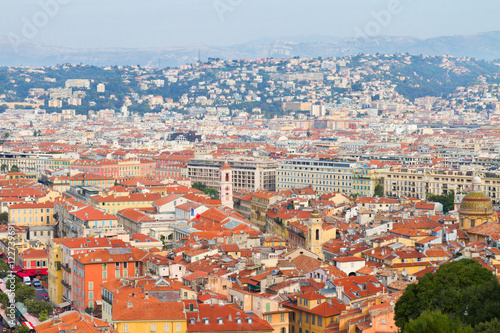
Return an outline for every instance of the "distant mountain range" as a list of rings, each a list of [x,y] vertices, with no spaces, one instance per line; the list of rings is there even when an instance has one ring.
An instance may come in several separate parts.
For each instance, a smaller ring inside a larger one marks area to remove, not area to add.
[[[446,36],[423,39],[408,37],[398,37],[378,36],[365,39],[341,39],[333,37],[320,36],[300,37],[287,37],[279,40],[261,39],[238,45],[221,47],[200,44],[175,47],[140,49],[112,48],[98,49],[74,49],[37,44],[30,41],[17,42],[13,43],[7,36],[0,36],[0,66],[35,66],[54,65],[64,63],[81,63],[100,66],[115,65],[134,65],[162,67],[179,65],[197,61],[200,53],[202,61],[210,58],[233,59],[284,58],[299,56],[304,57],[321,57],[344,56],[362,53],[377,54],[409,53],[414,54],[465,56],[488,60],[500,59],[500,31],[468,35]]]

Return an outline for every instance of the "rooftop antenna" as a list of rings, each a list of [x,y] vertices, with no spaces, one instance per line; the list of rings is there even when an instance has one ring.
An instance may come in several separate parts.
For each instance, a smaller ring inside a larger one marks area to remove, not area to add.
[[[198,61],[201,62],[201,49],[199,49],[198,56]]]

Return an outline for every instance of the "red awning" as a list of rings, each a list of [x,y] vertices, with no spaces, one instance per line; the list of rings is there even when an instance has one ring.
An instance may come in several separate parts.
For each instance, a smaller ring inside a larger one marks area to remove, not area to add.
[[[17,272],[19,273],[15,273],[20,277],[23,278],[29,276],[30,276],[30,274],[22,272]]]
[[[22,268],[20,266],[16,265],[12,270],[12,271],[17,273],[18,272],[22,271]]]
[[[37,275],[47,275],[48,273],[48,269],[25,269],[23,272],[28,274],[32,276]]]

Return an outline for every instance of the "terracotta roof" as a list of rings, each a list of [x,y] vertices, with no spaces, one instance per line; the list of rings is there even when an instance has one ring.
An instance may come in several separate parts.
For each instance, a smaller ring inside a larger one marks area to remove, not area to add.
[[[73,311],[71,311],[58,315],[60,322],[50,319],[36,326],[34,330],[38,333],[57,333],[69,330],[75,330],[80,333],[101,333],[104,331],[111,333],[118,332],[114,330],[112,325],[99,319],[86,314]]]

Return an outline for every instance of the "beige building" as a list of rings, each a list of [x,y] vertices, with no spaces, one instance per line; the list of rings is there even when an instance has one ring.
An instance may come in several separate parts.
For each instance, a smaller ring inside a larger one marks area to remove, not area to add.
[[[280,162],[277,172],[276,181],[276,189],[280,191],[292,188],[302,188],[310,185],[318,194],[322,194],[336,192],[340,192],[350,194],[352,186],[352,172],[356,164],[352,162],[299,158],[295,159],[285,159]]]
[[[274,191],[276,187],[276,172],[277,164],[274,160],[258,159],[251,157],[238,157],[230,160],[216,159],[192,159],[188,164],[188,176],[192,182],[201,182],[210,188],[216,189],[220,189],[220,169],[226,161],[232,169],[232,175],[233,191],[237,191],[241,190],[252,191],[263,190]]]
[[[369,197],[374,195],[375,187],[380,184],[380,185],[384,186],[384,174],[389,171],[389,168],[378,168],[374,169],[363,167],[365,168],[357,168],[352,171],[352,184],[351,193],[357,193],[363,197]]]
[[[278,201],[282,199],[282,196],[275,192],[260,191],[252,194],[251,205],[251,211],[250,222],[258,226],[260,230],[264,232],[266,228],[267,220],[266,212],[270,207]]]

